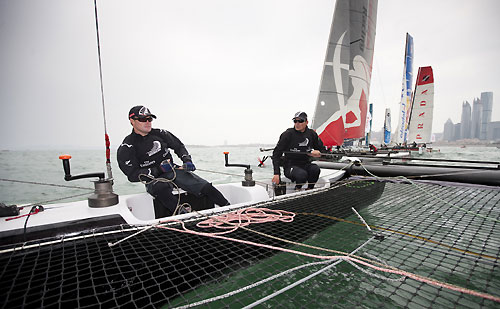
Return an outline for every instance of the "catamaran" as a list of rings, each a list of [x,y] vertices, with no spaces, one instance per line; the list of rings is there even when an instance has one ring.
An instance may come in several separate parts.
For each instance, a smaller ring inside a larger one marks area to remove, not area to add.
[[[61,157],[64,171],[60,176],[68,180],[86,177],[95,178],[95,192],[84,201],[70,203],[17,205],[5,208],[20,212],[0,219],[0,305],[4,308],[32,307],[113,308],[117,307],[144,308],[168,307],[189,308],[198,306],[251,308],[256,306],[283,307],[455,307],[459,306],[494,307],[500,303],[498,269],[500,258],[500,228],[498,216],[500,197],[498,170],[481,168],[442,173],[438,175],[408,175],[404,178],[384,178],[359,162],[325,175],[315,189],[276,196],[273,188],[252,180],[250,166],[230,163],[226,154],[226,167],[246,169],[241,182],[216,186],[233,205],[219,208],[207,207],[205,202],[182,191],[178,191],[179,203],[191,203],[195,212],[164,218],[154,218],[154,200],[147,193],[119,196],[113,192],[113,178],[102,173],[72,175],[68,156]],[[330,65],[325,62],[323,81],[333,77],[330,71],[343,72],[344,78],[335,93],[324,89],[319,101],[339,108],[328,115],[343,132],[330,131],[330,122],[318,123],[325,139],[342,143],[344,138],[357,138],[364,133],[363,113],[366,113],[371,57],[353,56],[352,79],[361,78],[348,86],[346,55],[336,53]],[[331,30],[340,32],[335,48],[346,52],[349,45],[372,52],[377,0],[337,0]],[[491,186],[452,185],[440,180],[456,181],[445,176],[450,173],[463,179],[480,178],[490,174]],[[354,177],[353,170],[366,167],[371,177]],[[355,31],[348,31],[338,25],[365,26]]]

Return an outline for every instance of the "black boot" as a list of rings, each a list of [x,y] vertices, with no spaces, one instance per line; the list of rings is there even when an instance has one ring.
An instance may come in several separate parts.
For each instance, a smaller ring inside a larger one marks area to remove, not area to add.
[[[202,188],[201,193],[206,196],[214,203],[220,206],[225,206],[230,205],[230,204],[220,191],[219,191],[214,187],[213,187],[211,183],[208,183]]]

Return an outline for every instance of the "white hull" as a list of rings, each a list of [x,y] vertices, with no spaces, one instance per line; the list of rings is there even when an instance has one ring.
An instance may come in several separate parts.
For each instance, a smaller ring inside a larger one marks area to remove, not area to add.
[[[118,205],[96,208],[89,207],[87,200],[66,203],[43,205],[44,211],[29,216],[27,224],[28,232],[51,229],[57,229],[62,226],[106,218],[112,218],[123,219],[123,223],[131,225],[149,225],[158,223],[166,218],[155,218],[153,199],[148,193],[135,194],[120,196]],[[215,185],[231,204],[231,206],[217,207],[197,212],[208,216],[213,214],[244,207],[268,200],[284,198],[290,196],[304,194],[293,190],[294,185],[287,186],[287,195],[275,196],[271,184],[266,186],[258,185],[251,187],[246,187],[239,183]],[[3,218],[0,227],[0,242],[3,237],[10,236],[22,235],[27,217],[23,216],[13,219]],[[323,171],[315,189],[307,192],[311,193],[315,190],[320,190],[344,176],[344,171],[328,171]],[[197,215],[197,213],[188,213],[167,218],[184,219]],[[26,215],[30,212],[31,207],[25,207],[20,212],[19,216]]]

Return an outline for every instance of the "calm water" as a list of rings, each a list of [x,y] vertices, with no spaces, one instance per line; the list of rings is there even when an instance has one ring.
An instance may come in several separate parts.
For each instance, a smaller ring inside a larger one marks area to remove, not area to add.
[[[64,173],[59,155],[68,153],[72,156],[71,163],[71,171],[72,175],[105,171],[105,150],[87,150],[57,151],[51,150],[49,151],[0,151],[0,178],[5,179],[90,188],[94,188],[90,179],[84,179],[67,182],[63,179]],[[198,169],[197,174],[215,184],[243,181],[243,168],[233,167],[224,167],[224,151],[230,152],[229,163],[250,164],[254,173],[254,180],[268,182],[272,177],[272,166],[270,158],[266,161],[264,169],[257,167],[259,158],[272,152],[260,152],[258,146],[226,146],[206,147],[192,146],[188,148]],[[0,181],[0,203],[13,204],[43,202],[84,193],[84,190],[32,184],[16,183],[6,181]],[[436,147],[441,151],[424,154],[423,157],[471,160],[500,161],[500,149],[493,147],[447,147]],[[113,176],[115,180],[114,191],[119,195],[145,192],[144,186],[139,183],[130,183],[118,167],[116,161],[116,152],[112,152],[112,166]],[[64,200],[67,201],[84,199],[86,197],[77,197]]]

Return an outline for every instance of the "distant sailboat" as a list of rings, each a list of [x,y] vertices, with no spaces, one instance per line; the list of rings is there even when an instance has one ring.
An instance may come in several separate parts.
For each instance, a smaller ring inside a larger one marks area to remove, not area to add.
[[[432,67],[428,66],[429,67],[420,67],[418,73],[415,88],[411,113],[410,112],[408,143],[416,142],[418,144],[428,143],[431,142],[432,129],[434,94],[434,80]]]
[[[371,141],[372,120],[373,118],[373,103],[370,103],[369,105],[369,109],[367,114],[365,128],[366,135],[365,140],[365,145],[368,147]]]
[[[385,112],[384,127],[384,142],[385,144],[389,144],[391,140],[391,115],[390,108],[386,108]]]
[[[398,125],[396,133],[393,140],[394,143],[404,143],[407,141],[408,129],[409,113],[411,109],[411,97],[413,74],[413,55],[414,51],[413,44],[413,40],[412,36],[407,33],[406,36],[405,52],[404,65],[404,69],[402,87],[401,99],[400,106],[400,110],[398,116]]]
[[[369,92],[371,77],[376,26],[377,0],[337,0],[322,74],[319,93],[311,127],[317,131],[325,146],[343,145],[345,139],[359,139],[364,137],[368,105]]]

